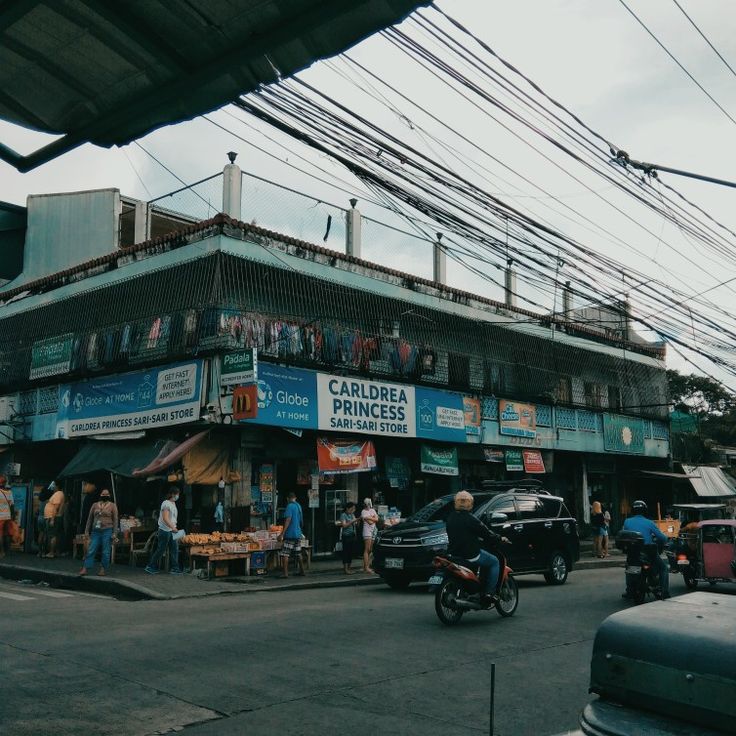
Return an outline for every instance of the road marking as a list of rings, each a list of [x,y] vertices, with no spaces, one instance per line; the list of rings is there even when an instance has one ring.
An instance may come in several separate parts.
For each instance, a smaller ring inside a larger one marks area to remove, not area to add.
[[[0,598],[5,598],[11,600],[19,601],[23,601],[34,600],[31,596],[24,596],[11,593],[0,592]]]
[[[27,591],[34,595],[38,595],[50,597],[55,598],[62,598],[73,597],[73,594],[53,591],[47,590],[43,590],[34,588],[34,589]]]

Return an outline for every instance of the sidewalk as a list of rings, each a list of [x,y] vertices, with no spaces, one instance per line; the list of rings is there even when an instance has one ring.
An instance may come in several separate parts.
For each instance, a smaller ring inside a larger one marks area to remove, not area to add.
[[[358,572],[350,576],[344,575],[340,564],[336,559],[313,560],[310,572],[304,577],[291,576],[287,579],[278,579],[274,571],[264,576],[237,577],[207,580],[188,574],[175,576],[162,572],[157,575],[147,575],[142,568],[132,568],[126,565],[113,565],[106,577],[99,577],[93,572],[84,578],[77,575],[82,562],[69,558],[43,559],[30,555],[17,553],[0,560],[0,578],[47,583],[54,587],[85,591],[136,600],[169,600],[217,595],[364,585],[383,584],[378,576]],[[574,566],[575,571],[611,567],[624,567],[625,556],[615,549],[607,559],[592,558],[592,547],[582,543],[581,558]],[[355,568],[360,563],[356,559]]]
[[[32,555],[17,553],[0,560],[0,578],[45,582],[54,587],[78,590],[137,600],[169,600],[217,595],[377,584],[382,582],[378,576],[359,572],[349,576],[343,574],[340,562],[336,560],[313,560],[309,573],[305,577],[291,576],[287,579],[279,579],[274,571],[262,576],[239,577],[206,580],[191,574],[176,576],[163,572],[156,575],[149,575],[141,568],[132,568],[126,565],[112,565],[106,577],[96,576],[97,567],[85,577],[77,575],[82,562],[66,557],[51,559],[41,559]]]

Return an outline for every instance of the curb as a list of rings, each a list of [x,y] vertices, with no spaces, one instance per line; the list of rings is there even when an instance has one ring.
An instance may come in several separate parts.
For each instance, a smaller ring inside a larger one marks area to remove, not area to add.
[[[341,587],[350,587],[381,584],[383,580],[378,576],[366,578],[329,580],[301,580],[291,583],[268,584],[231,582],[232,589],[218,590],[206,590],[190,593],[167,595],[134,582],[126,581],[110,576],[104,578],[94,577],[82,577],[76,574],[61,571],[43,570],[33,567],[11,564],[0,564],[0,578],[16,580],[29,579],[35,582],[45,582],[56,588],[103,594],[128,600],[153,600],[160,601],[207,597],[218,595],[240,595],[250,593],[287,591]],[[330,573],[315,573],[315,575],[322,575]],[[205,586],[207,581],[201,581]]]

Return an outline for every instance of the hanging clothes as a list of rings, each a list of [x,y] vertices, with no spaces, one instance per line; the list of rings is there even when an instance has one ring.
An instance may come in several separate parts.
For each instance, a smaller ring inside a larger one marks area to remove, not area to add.
[[[161,332],[161,317],[156,317],[152,323],[149,331],[146,345],[147,349],[151,350],[156,349]]]

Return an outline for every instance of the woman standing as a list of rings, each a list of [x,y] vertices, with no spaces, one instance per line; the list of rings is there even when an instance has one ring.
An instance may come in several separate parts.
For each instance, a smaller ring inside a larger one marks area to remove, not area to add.
[[[90,509],[85,529],[85,534],[90,540],[87,554],[79,574],[84,577],[93,566],[97,552],[101,547],[101,561],[98,575],[102,576],[106,575],[106,571],[110,564],[112,544],[117,541],[118,517],[118,509],[111,499],[109,489],[102,489],[98,502],[94,503]]]
[[[340,517],[339,524],[341,531],[340,537],[342,542],[342,558],[344,574],[353,574],[351,567],[353,557],[355,550],[357,538],[356,526],[360,521],[355,515],[355,503],[349,501],[345,507],[343,512]]]
[[[371,567],[371,559],[373,543],[377,533],[377,529],[378,515],[374,508],[370,498],[364,498],[364,508],[361,513],[361,517],[363,524],[362,536],[364,545],[363,560],[363,568],[364,572],[373,573],[374,571]]]
[[[605,520],[600,501],[596,501],[592,503],[591,524],[593,528],[594,540],[594,551],[593,556],[600,558],[604,557],[603,550],[603,537],[606,532],[605,525]]]

